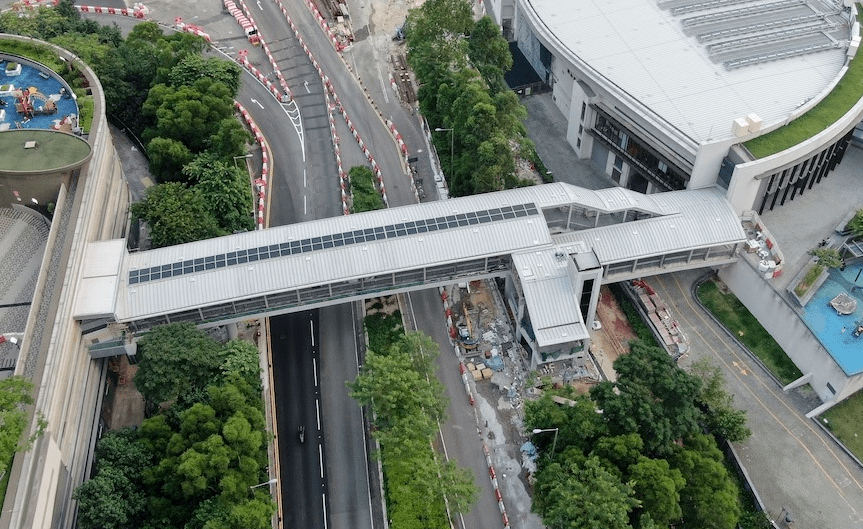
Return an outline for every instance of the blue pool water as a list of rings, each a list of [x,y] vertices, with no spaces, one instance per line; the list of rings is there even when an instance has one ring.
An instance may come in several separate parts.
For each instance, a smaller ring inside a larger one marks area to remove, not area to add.
[[[54,100],[57,107],[56,113],[45,115],[35,115],[28,121],[24,115],[17,113],[15,104],[16,98],[11,95],[0,95],[0,100],[5,103],[1,108],[6,111],[5,119],[0,122],[8,124],[9,129],[28,128],[51,129],[55,121],[71,114],[78,115],[78,108],[76,102],[72,97],[64,97],[60,95],[63,85],[53,77],[45,79],[39,75],[41,70],[22,64],[22,73],[17,76],[7,76],[5,72],[6,61],[3,61],[0,70],[0,85],[12,84],[17,89],[26,90],[30,87],[36,87],[39,93]],[[31,98],[33,106],[37,108],[45,104],[36,98]]]
[[[854,331],[858,324],[863,324],[863,263],[862,259],[853,264],[849,264],[844,271],[830,270],[828,278],[804,308],[804,320],[848,376],[863,371],[863,335],[855,338]],[[841,316],[828,303],[843,291],[857,300],[857,309],[850,315]]]

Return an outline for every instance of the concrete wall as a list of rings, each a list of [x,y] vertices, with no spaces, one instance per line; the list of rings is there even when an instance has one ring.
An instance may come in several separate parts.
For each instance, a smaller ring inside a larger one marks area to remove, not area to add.
[[[811,373],[812,377],[810,384],[824,402],[839,401],[863,387],[863,375],[848,377],[789,304],[760,275],[745,259],[740,259],[734,264],[719,270],[719,277],[758,320],[784,350],[804,375]],[[835,389],[835,395],[827,386],[828,382]]]
[[[757,209],[755,202],[759,198],[759,190],[763,182],[757,178],[777,172],[778,169],[798,163],[839,140],[859,123],[863,117],[863,98],[861,98],[844,116],[818,134],[788,149],[764,158],[737,165],[734,170],[727,197],[738,214],[751,209]],[[834,86],[839,77],[824,92],[799,109],[785,122],[766,130],[773,130],[788,123],[819,102]]]
[[[94,155],[70,186],[67,200],[66,187],[62,187],[33,305],[25,333],[25,342],[16,372],[22,374],[32,367],[32,378],[37,387],[35,407],[46,416],[48,425],[44,435],[30,451],[16,456],[0,521],[1,528],[73,527],[75,505],[71,500],[72,490],[88,476],[90,464],[88,457],[95,441],[97,415],[104,381],[101,361],[91,360],[85,346],[80,327],[71,315],[83,266],[84,250],[87,242],[122,237],[129,203],[129,195],[108,127],[101,85],[92,70],[85,68],[85,74],[94,93],[95,104],[93,124],[88,139]],[[67,51],[54,48],[71,62],[77,58]],[[48,316],[40,318],[42,307],[47,307]]]

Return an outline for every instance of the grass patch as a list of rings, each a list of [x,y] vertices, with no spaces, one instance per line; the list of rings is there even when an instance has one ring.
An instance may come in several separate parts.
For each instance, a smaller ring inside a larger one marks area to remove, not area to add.
[[[801,281],[797,285],[794,290],[796,295],[801,298],[803,297],[808,290],[821,274],[824,269],[821,265],[816,264],[809,270]]]
[[[799,378],[802,374],[779,345],[761,325],[758,321],[734,295],[730,293],[726,294],[721,292],[714,281],[708,281],[699,286],[697,293],[699,299],[704,306],[750,350],[759,358],[762,362],[783,384],[787,384]]]
[[[624,287],[619,284],[615,283],[609,285],[609,289],[626,317],[638,339],[651,346],[660,346],[650,329],[642,318],[630,299],[623,291]]]
[[[860,420],[863,415],[863,393],[858,392],[826,411],[819,419],[857,458],[863,460],[863,424]],[[823,423],[825,418],[827,422]]]
[[[804,114],[787,125],[743,143],[756,159],[763,158],[794,146],[818,134],[837,121],[853,107],[863,94],[861,87],[863,83],[863,60],[858,53],[851,61],[847,71],[831,92],[820,102]],[[858,20],[863,21],[863,9],[858,14]]]

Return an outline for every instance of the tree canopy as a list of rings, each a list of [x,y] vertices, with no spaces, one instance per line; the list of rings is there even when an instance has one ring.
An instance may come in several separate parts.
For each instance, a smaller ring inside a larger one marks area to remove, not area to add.
[[[618,358],[613,365],[618,375],[616,383],[604,382],[593,387],[589,395],[566,395],[575,403],[571,406],[558,405],[549,395],[526,403],[524,424],[527,430],[557,428],[558,436],[554,457],[539,457],[533,507],[548,527],[615,527],[643,529],[674,526],[733,529],[740,515],[737,486],[729,475],[713,435],[702,434],[702,427],[740,441],[748,435],[744,414],[733,409],[720,372],[708,363],[696,363],[691,373],[679,369],[662,349],[632,341],[631,352]],[[535,435],[532,439],[542,454],[547,453],[553,440],[551,435]]]
[[[470,3],[466,0],[427,0],[421,6],[410,11],[405,28],[408,60],[420,83],[418,98],[422,112],[432,128],[450,129],[452,136],[437,134],[433,138],[450,186],[450,193],[456,196],[506,189],[530,184],[531,180],[520,180],[516,173],[516,156],[523,156],[535,163],[540,163],[522,121],[527,115],[515,94],[507,88],[503,76],[512,67],[512,57],[507,43],[495,22],[488,17],[472,22]]]
[[[143,201],[132,204],[131,211],[134,217],[147,221],[153,247],[162,247],[225,235],[226,231],[221,228],[200,191],[178,182],[168,182],[149,188]]]
[[[387,511],[394,527],[441,529],[449,527],[444,500],[452,512],[465,512],[474,501],[478,490],[474,484],[470,472],[459,468],[452,462],[445,462],[432,448],[432,440],[443,417],[446,404],[443,388],[435,375],[435,359],[438,353],[438,345],[423,333],[409,333],[388,344],[388,348],[383,352],[368,351],[361,372],[355,381],[348,384],[352,396],[362,405],[370,405],[374,411],[375,427],[373,434],[380,445],[386,485]],[[380,336],[372,338],[373,334],[392,336],[382,325],[370,330],[370,342],[384,346]]]
[[[140,359],[135,384],[157,411],[136,430],[127,429],[106,434],[97,445],[95,475],[75,490],[75,498],[78,502],[78,526],[82,529],[108,529],[134,527],[145,529],[265,529],[270,527],[275,508],[266,489],[251,487],[267,480],[267,448],[272,439],[267,432],[262,399],[258,350],[252,342],[235,340],[220,344],[190,324],[173,324],[156,328],[141,339],[139,346]]]
[[[382,198],[375,185],[375,177],[371,169],[365,166],[354,166],[349,170],[350,184],[350,189],[352,200],[352,204],[351,211],[355,213],[382,209],[385,207]]]
[[[19,451],[26,450],[43,432],[47,424],[41,414],[37,413],[37,430],[25,441],[21,443],[21,437],[29,422],[25,406],[33,404],[32,392],[33,388],[33,382],[20,376],[13,376],[0,380],[0,477],[6,472],[14,454]]]

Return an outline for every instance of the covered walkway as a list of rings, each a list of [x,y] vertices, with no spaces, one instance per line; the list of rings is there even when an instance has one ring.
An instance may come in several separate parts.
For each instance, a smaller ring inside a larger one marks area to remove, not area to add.
[[[711,189],[646,195],[620,188],[593,191],[563,183],[556,183],[321,220],[229,236],[138,253],[128,253],[123,239],[91,243],[87,251],[87,275],[82,278],[74,313],[87,329],[120,322],[136,333],[157,325],[181,320],[213,325],[263,314],[271,315],[360,299],[374,294],[426,288],[465,280],[507,275],[513,267],[513,256],[521,254],[546,254],[567,265],[555,270],[536,270],[535,278],[566,278],[567,296],[580,292],[578,262],[595,261],[602,267],[603,283],[665,271],[716,265],[733,261],[735,248],[746,237],[727,199]],[[577,312],[569,320],[583,324],[584,320]]]

